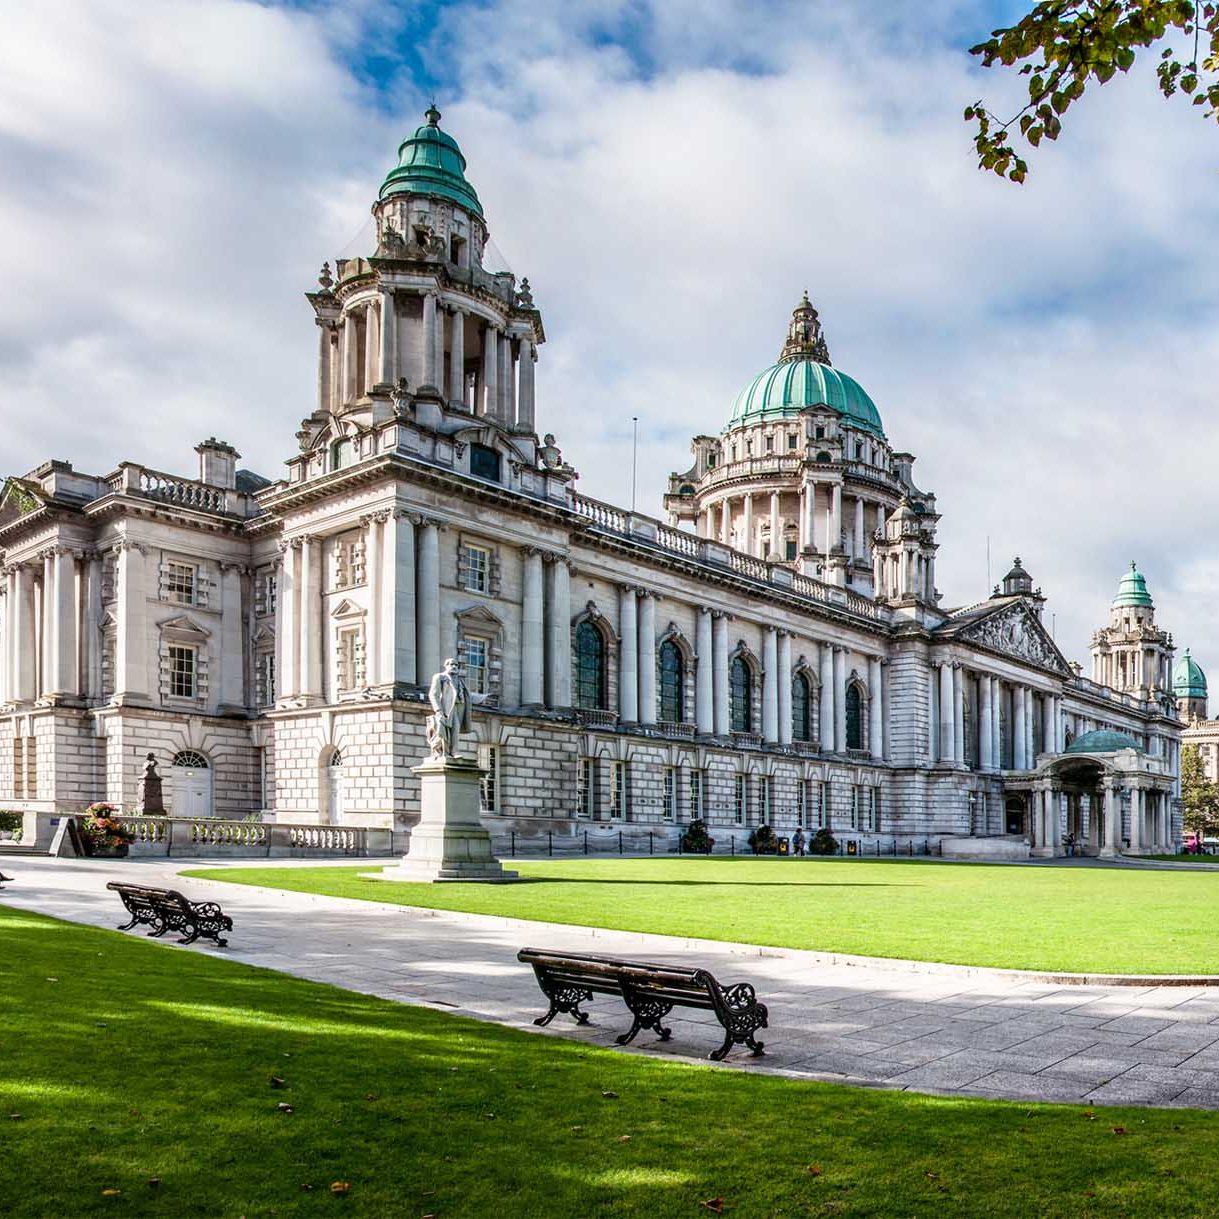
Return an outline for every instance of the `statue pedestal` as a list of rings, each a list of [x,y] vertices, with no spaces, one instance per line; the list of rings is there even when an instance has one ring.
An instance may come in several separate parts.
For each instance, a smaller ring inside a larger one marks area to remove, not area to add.
[[[411,769],[421,783],[421,819],[411,833],[409,848],[398,866],[378,874],[379,879],[402,881],[503,881],[516,879],[516,873],[505,871],[493,852],[490,834],[482,825],[479,814],[479,784],[484,772],[472,758],[449,758],[429,760]]]

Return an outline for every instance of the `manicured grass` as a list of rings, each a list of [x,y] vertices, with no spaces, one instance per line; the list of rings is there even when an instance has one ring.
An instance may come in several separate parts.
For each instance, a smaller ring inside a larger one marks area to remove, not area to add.
[[[707,1215],[700,1202],[722,1197],[728,1216],[973,1216],[1180,1216],[1213,1213],[1213,1164],[1219,1145],[1214,1115],[1194,1112],[1102,1109],[950,1099],[814,1084],[647,1058],[519,1032],[362,996],[115,933],[0,909],[0,1110],[5,1136],[0,1163],[0,1213],[17,1219],[110,1216],[362,1216],[503,1219]],[[332,1182],[347,1182],[350,1191],[332,1195]]]
[[[1214,935],[1214,914],[1219,896],[1219,873],[1110,868],[970,865],[931,862],[782,859],[703,859],[686,857],[513,862],[530,883],[509,885],[407,884],[366,879],[346,868],[245,868],[192,872],[213,879],[402,904],[639,931],[880,956],[1002,967],[1085,972],[1157,974],[1188,973],[1219,974],[1219,938]]]

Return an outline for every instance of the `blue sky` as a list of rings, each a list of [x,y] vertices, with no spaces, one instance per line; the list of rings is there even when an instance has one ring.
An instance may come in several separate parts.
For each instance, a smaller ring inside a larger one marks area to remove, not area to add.
[[[1161,100],[1145,68],[1073,108],[1064,138],[1040,151],[1023,189],[978,174],[961,108],[977,97],[1015,109],[1021,82],[980,70],[966,49],[1021,6],[952,0],[844,5],[836,0],[632,0],[485,0],[477,4],[392,5],[372,0],[274,5],[235,0],[47,0],[9,13],[0,54],[0,264],[14,309],[0,343],[4,470],[21,473],[54,456],[103,473],[125,458],[189,472],[196,440],[215,432],[239,446],[247,465],[276,475],[313,396],[315,331],[304,299],[322,263],[357,240],[397,145],[433,94],[467,156],[497,244],[512,270],[532,280],[548,331],[539,371],[539,426],[555,432],[586,493],[622,502],[632,415],[641,418],[640,506],[656,512],[667,473],[687,465],[689,435],[722,427],[738,389],[776,356],[791,307],[806,286],[821,312],[834,362],[869,389],[894,444],[917,454],[916,478],[938,494],[942,514],[939,583],[950,606],[985,596],[987,538],[995,577],[1018,552],[1047,592],[1060,642],[1080,659],[1131,557],[1145,569],[1163,621],[1205,666],[1219,655],[1213,620],[1219,558],[1204,525],[1219,509],[1214,483],[1219,131],[1186,105]]]

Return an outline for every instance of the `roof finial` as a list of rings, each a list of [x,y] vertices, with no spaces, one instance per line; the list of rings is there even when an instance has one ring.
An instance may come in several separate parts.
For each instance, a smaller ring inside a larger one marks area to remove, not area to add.
[[[438,126],[441,114],[437,108],[433,97],[429,104],[429,107],[425,113],[425,117],[429,126],[434,127]]]
[[[829,355],[816,310],[812,305],[806,288],[799,303],[793,312],[786,341],[780,354],[780,361],[800,359],[810,359],[825,365],[830,365]]]

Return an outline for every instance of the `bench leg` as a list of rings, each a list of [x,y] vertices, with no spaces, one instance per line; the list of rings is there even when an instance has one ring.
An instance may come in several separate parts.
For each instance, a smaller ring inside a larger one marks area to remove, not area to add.
[[[187,945],[192,943],[199,938],[200,933],[199,929],[196,925],[192,924],[183,929],[188,933],[177,940],[178,944]]]
[[[629,1005],[634,1020],[629,1031],[615,1038],[617,1044],[624,1045],[629,1044],[642,1028],[653,1029],[663,1042],[671,1038],[671,1029],[664,1027],[661,1021],[672,1009],[672,1005],[648,1000],[637,1000]]]
[[[146,934],[151,937],[159,937],[163,935],[170,929],[168,923],[161,921],[152,923],[150,930]]]
[[[565,1012],[571,1014],[579,1025],[589,1024],[589,1015],[580,1009],[580,1003],[592,1000],[592,992],[583,988],[560,987],[545,992],[550,1001],[550,1008],[544,1016],[534,1019],[535,1026],[546,1027],[558,1013]]]
[[[710,1053],[709,1058],[715,1061],[722,1061],[736,1043],[742,1043],[749,1048],[752,1056],[764,1056],[764,1043],[757,1040],[754,1035],[758,1027],[767,1027],[763,1020],[760,1025],[756,1025],[744,1032],[726,1026],[724,1042],[718,1049]]]
[[[138,924],[140,920],[137,916],[133,916],[129,921],[124,924],[118,926],[118,930],[126,930],[130,929]]]

